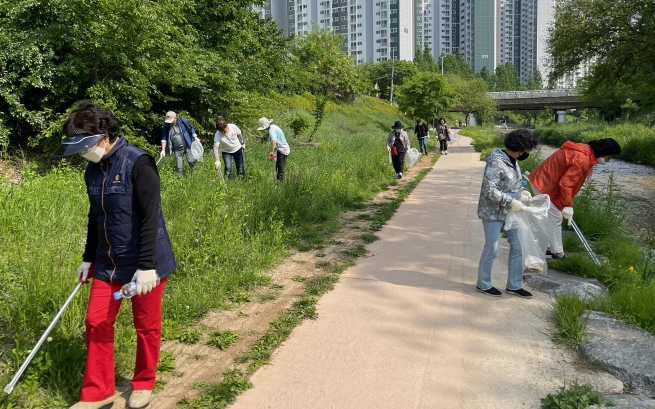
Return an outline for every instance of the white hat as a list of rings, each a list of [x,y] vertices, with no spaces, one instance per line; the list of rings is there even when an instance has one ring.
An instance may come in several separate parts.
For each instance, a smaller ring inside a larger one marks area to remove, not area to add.
[[[166,123],[170,124],[174,122],[176,118],[176,113],[173,111],[168,111],[166,114],[165,123]]]
[[[261,117],[258,122],[258,126],[257,130],[264,130],[269,128],[271,123],[273,122],[273,119],[270,119],[270,120],[265,117]]]

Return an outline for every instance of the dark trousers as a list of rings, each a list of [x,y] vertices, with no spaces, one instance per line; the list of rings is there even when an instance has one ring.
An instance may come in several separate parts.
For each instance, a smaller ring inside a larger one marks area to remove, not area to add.
[[[404,162],[405,152],[398,152],[398,154],[396,155],[392,155],[392,162],[394,169],[397,174],[403,172],[404,168]]]
[[[222,152],[222,155],[225,166],[224,167],[224,171],[226,176],[228,180],[232,180],[233,176],[233,163],[237,170],[238,175],[245,177],[245,172],[243,152],[244,150],[240,149],[233,153]]]
[[[418,137],[421,154],[422,153],[428,153],[427,142],[427,137]]]
[[[276,168],[277,176],[277,180],[280,181],[284,181],[285,175],[285,170],[287,155],[282,154],[280,151],[277,151]]]
[[[439,140],[440,147],[440,151],[444,151],[448,149],[447,139],[442,139],[444,140]]]
[[[183,174],[183,168],[184,170],[183,161],[185,156],[188,162],[191,169],[194,169],[196,165],[196,162],[192,155],[190,147],[185,145],[183,146],[174,146],[172,150],[175,157],[176,163],[176,170],[179,175]]]

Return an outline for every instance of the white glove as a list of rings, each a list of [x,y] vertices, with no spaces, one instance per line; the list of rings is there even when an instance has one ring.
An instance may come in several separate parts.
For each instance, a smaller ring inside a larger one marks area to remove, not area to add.
[[[389,152],[391,152],[391,147],[387,146],[388,153]]]
[[[200,142],[200,139],[196,136],[198,135],[194,135],[194,137],[193,135],[194,141],[199,142]]]
[[[83,283],[87,281],[89,273],[93,264],[94,263],[86,262],[82,261],[78,267],[77,271],[78,281]]]
[[[510,204],[511,210],[516,213],[521,212],[526,210],[526,206],[520,201],[515,199],[514,198]]]
[[[215,166],[217,170],[220,169],[221,165],[221,161],[220,160],[216,160],[218,161],[215,161]]]
[[[157,278],[156,270],[142,270],[138,269],[134,275],[131,281],[135,281],[137,285],[137,295],[143,295],[153,290],[153,289],[157,284],[158,276]]]
[[[163,148],[160,153],[160,158],[161,158],[165,157],[165,151]]]
[[[523,204],[527,205],[531,204],[532,200],[532,196],[530,192],[526,190],[525,190],[521,192],[521,196],[520,200]]]
[[[564,207],[561,213],[562,213],[562,217],[567,220],[568,220],[569,225],[571,224],[573,215],[574,212],[572,207]]]

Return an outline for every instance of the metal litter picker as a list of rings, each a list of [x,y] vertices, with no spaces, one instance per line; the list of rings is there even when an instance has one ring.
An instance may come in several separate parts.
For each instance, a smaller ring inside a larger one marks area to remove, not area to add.
[[[78,283],[62,307],[47,328],[17,372],[10,382],[5,386],[4,391],[6,394],[10,394],[13,390],[19,379],[33,358],[36,354],[59,319],[81,287],[83,283]]]
[[[598,267],[602,265],[598,257],[593,250],[588,242],[575,222],[574,222],[572,218],[569,222],[569,224],[573,229],[576,234],[589,254],[591,258]],[[528,183],[530,183],[528,178],[529,172],[527,171],[523,173],[523,176]]]

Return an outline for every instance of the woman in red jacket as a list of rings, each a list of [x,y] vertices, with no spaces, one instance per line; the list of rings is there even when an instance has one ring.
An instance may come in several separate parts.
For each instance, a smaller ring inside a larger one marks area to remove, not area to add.
[[[593,166],[597,163],[603,165],[621,152],[621,148],[617,141],[611,138],[590,141],[588,144],[567,141],[554,153],[540,164],[528,177],[535,194],[546,194],[550,197],[551,205],[549,210],[550,232],[550,249],[554,258],[562,258],[566,256],[563,249],[561,225],[563,218],[571,221],[573,216],[573,199],[582,187],[586,179],[590,176]]]

